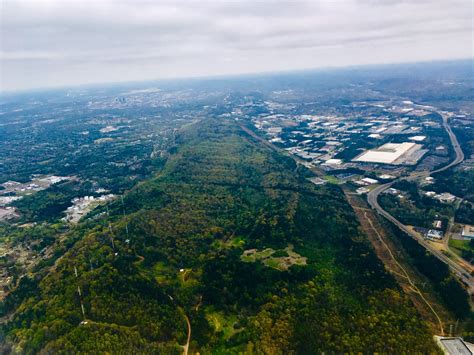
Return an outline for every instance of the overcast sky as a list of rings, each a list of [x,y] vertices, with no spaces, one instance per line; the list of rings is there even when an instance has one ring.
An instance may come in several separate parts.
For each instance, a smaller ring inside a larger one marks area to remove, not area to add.
[[[0,52],[1,62],[0,82],[2,90],[11,90],[90,83],[258,72],[351,65],[465,58],[473,58],[473,0],[273,0],[209,1],[181,0],[168,1],[150,0],[0,0],[1,32]]]

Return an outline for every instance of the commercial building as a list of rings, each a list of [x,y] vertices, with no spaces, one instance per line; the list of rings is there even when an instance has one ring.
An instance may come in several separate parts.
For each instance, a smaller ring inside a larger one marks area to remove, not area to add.
[[[449,355],[472,355],[472,344],[465,342],[462,338],[452,337],[443,337],[435,336],[434,338],[443,351],[444,354]]]
[[[378,180],[366,177],[366,178],[361,179],[361,181],[362,181],[369,185],[376,184],[380,182]]]
[[[327,183],[327,180],[321,179],[323,178],[315,177],[313,178],[312,178],[307,179],[313,183],[313,184],[318,185],[323,185]]]
[[[327,160],[322,164],[327,165],[340,165],[342,164],[342,160],[340,159],[329,159]]]
[[[443,239],[443,234],[442,232],[438,230],[431,229],[426,233],[426,237],[429,239],[434,239],[439,240]]]
[[[456,198],[457,197],[449,193],[442,193],[437,195],[436,194],[435,198],[442,202],[447,203],[451,203],[455,202]]]
[[[425,140],[426,138],[426,136],[411,136],[413,137],[409,137],[408,139],[413,141],[420,142]]]
[[[396,178],[395,177],[395,176],[388,174],[382,174],[377,177],[383,180],[387,180]]]
[[[364,178],[356,181],[354,181],[354,184],[361,186],[367,186],[379,183],[379,181],[375,179],[369,178]]]
[[[422,146],[412,142],[405,142],[403,143],[388,143],[383,145],[378,148],[369,150],[354,158],[353,161],[357,162],[376,163],[396,165],[401,165],[405,164],[410,165],[415,164],[426,152],[426,150],[421,150]]]
[[[361,187],[357,189],[356,192],[356,193],[360,195],[368,193],[370,190],[364,187]]]
[[[474,238],[474,226],[470,225],[464,225],[461,233],[463,237],[468,238]]]

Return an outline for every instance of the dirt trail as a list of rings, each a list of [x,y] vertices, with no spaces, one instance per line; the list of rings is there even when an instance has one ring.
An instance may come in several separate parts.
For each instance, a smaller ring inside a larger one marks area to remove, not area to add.
[[[399,261],[396,255],[394,247],[379,231],[382,227],[377,224],[376,217],[372,210],[368,209],[362,204],[358,202],[354,195],[350,195],[349,191],[344,191],[349,202],[354,210],[363,230],[365,232],[374,248],[377,255],[384,264],[387,269],[396,279],[402,288],[412,300],[422,314],[425,314],[426,318],[431,319],[434,328],[439,330],[439,335],[444,335],[444,324],[439,314],[434,308],[432,304],[415,284],[414,277]]]
[[[182,312],[187,324],[187,340],[186,344],[181,346],[183,349],[183,353],[184,355],[188,355],[189,347],[191,336],[191,326],[190,321],[188,317],[184,312],[184,310],[180,307],[181,312]]]
[[[443,322],[438,314],[434,309],[431,304],[424,296],[423,294],[415,284],[412,280],[409,275],[405,269],[398,261],[395,257],[390,249],[376,228],[374,228],[373,223],[369,217],[367,216],[367,212],[364,212],[364,215],[371,227],[378,237],[380,241],[384,246],[390,255],[390,256],[402,272],[404,277],[406,278],[411,287],[413,291],[420,296],[424,303],[425,303],[435,316],[439,324],[440,330],[440,336],[444,336]]]

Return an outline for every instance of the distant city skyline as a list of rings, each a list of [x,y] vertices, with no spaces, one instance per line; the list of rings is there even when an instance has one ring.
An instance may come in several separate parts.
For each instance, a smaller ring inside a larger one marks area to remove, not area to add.
[[[332,67],[473,58],[473,3],[469,0],[425,0],[415,1],[393,0],[309,0],[277,1],[267,0],[217,1],[81,0],[2,0],[0,7],[0,90],[6,91],[100,83],[239,74]]]

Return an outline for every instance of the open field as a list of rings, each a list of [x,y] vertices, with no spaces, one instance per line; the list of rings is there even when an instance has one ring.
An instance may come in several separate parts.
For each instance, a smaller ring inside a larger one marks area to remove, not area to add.
[[[449,241],[449,245],[450,249],[458,255],[462,257],[463,257],[463,252],[471,252],[472,254],[472,245],[470,240],[463,240],[455,239],[451,238]]]
[[[252,262],[261,261],[265,265],[272,268],[282,271],[286,270],[293,265],[306,265],[307,261],[307,258],[300,255],[293,250],[293,247],[290,243],[285,249],[281,250],[276,250],[269,248],[259,251],[257,249],[253,249],[245,250],[242,256],[241,255],[241,260],[245,262]]]

